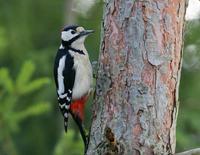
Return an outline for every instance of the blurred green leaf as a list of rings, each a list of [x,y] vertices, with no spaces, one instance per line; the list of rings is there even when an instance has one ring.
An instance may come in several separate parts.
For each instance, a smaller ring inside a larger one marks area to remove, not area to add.
[[[0,68],[0,96],[1,100],[0,117],[0,125],[1,129],[0,144],[4,142],[5,141],[6,145],[2,148],[3,152],[7,152],[9,154],[13,154],[13,153],[17,154],[17,150],[16,150],[12,139],[9,134],[16,133],[20,128],[20,122],[21,122],[31,116],[37,116],[49,111],[51,107],[52,106],[48,103],[50,102],[39,101],[33,104],[29,103],[30,101],[23,100],[29,96],[24,96],[33,91],[34,91],[38,90],[50,82],[50,79],[46,77],[40,78],[38,78],[32,81],[30,80],[32,75],[33,75],[35,66],[32,61],[26,61],[22,67],[22,68],[17,77],[16,83],[12,80],[10,76],[9,71],[7,68]],[[2,154],[1,148],[0,150],[0,154]]]
[[[24,110],[19,112],[16,112],[14,115],[15,121],[19,122],[24,120],[25,119],[26,119],[31,116],[36,116],[44,113],[49,111],[51,107],[49,103],[47,102],[38,102],[40,103],[31,104],[33,105]]]
[[[39,79],[32,81],[24,86],[23,88],[24,89],[20,91],[21,94],[25,94],[35,91],[39,89],[45,85],[50,83],[50,79],[48,78],[39,78]]]
[[[74,155],[79,155],[83,154],[84,150],[83,143],[80,136],[79,135],[78,139],[74,140],[74,138],[76,134],[74,131],[69,129],[67,133],[63,133],[60,138],[56,146],[54,151],[54,155],[63,155],[67,154]],[[70,149],[70,153],[69,151]]]
[[[23,65],[19,73],[16,81],[16,85],[19,90],[22,90],[27,84],[30,80],[31,77],[35,70],[35,64],[34,66],[33,62],[30,61],[26,61]]]
[[[5,68],[1,68],[0,71],[0,85],[4,87],[4,89],[10,93],[14,92],[13,91],[13,86],[14,88],[13,84],[13,80],[12,82],[11,78],[9,74],[9,71]]]

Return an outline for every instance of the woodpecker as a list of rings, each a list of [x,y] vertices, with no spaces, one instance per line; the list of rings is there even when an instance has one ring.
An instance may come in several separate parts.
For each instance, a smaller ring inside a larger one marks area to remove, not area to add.
[[[70,114],[78,126],[83,140],[85,145],[85,149],[87,149],[88,137],[83,126],[84,111],[84,107],[90,93],[92,89],[92,79],[93,81],[92,67],[90,62],[88,53],[84,45],[85,38],[90,34],[94,32],[93,30],[85,30],[83,27],[75,25],[71,25],[65,27],[61,32],[61,44],[58,50],[55,58],[54,69],[54,77],[57,90],[57,94],[58,98],[59,108],[64,118],[64,124],[65,132],[67,132],[68,124],[68,118]]]

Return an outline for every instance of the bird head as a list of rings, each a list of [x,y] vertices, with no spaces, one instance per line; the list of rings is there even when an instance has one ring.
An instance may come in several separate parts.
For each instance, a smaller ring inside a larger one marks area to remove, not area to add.
[[[70,25],[72,26],[68,26],[63,29],[61,33],[62,45],[65,46],[71,46],[72,44],[77,45],[84,44],[85,38],[90,34],[94,32],[93,30],[85,30],[83,27],[75,25]]]

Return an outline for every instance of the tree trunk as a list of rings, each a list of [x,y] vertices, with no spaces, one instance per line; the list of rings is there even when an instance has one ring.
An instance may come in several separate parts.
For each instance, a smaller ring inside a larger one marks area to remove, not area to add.
[[[64,21],[65,25],[71,25],[71,24],[76,22],[76,16],[74,10],[73,12],[74,5],[74,1],[72,0],[67,0],[65,1],[64,16]]]
[[[181,67],[184,18],[187,0],[144,0],[106,0],[104,14],[102,30],[102,36],[101,51],[99,59],[99,68],[97,77],[96,92],[93,108],[93,120],[91,129],[89,147],[86,155],[93,155],[97,154],[102,155],[167,155],[175,153],[175,146],[176,140],[175,135],[177,114],[178,110],[178,91]]]

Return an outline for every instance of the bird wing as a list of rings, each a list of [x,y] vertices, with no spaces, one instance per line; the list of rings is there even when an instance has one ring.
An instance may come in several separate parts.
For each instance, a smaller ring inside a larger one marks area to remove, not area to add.
[[[72,90],[74,85],[75,75],[75,71],[73,68],[74,63],[73,58],[69,53],[68,51],[60,49],[57,54],[55,61],[54,71],[54,75],[57,88],[58,99],[60,111],[61,111],[64,117],[64,123],[65,131],[67,131],[68,121],[68,117],[71,101],[72,103]]]

